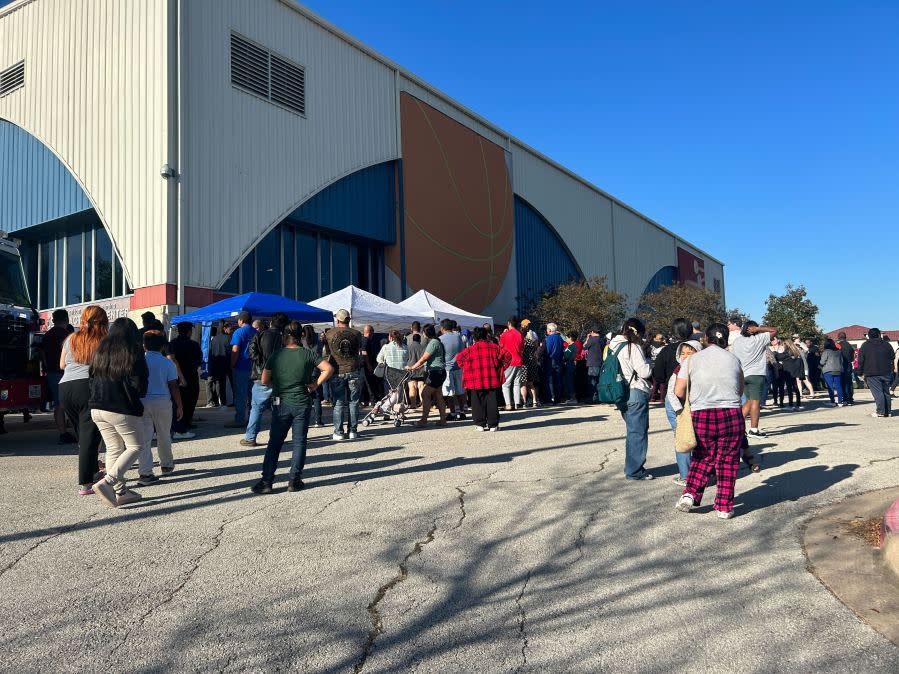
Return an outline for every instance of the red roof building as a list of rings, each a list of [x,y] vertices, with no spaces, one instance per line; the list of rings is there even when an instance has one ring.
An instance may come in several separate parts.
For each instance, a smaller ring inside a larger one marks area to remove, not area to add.
[[[845,332],[847,340],[851,342],[860,342],[865,340],[865,336],[870,328],[862,325],[855,324],[848,326],[842,327],[826,333],[826,336],[836,341],[840,332]],[[888,336],[892,339],[899,338],[899,329],[891,330],[881,328],[881,333]]]

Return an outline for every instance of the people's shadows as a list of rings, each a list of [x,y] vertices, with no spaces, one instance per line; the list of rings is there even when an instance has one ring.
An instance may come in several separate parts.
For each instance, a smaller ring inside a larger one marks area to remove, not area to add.
[[[814,458],[818,456],[818,447],[800,447],[793,450],[770,452],[762,454],[755,452],[763,469],[769,469],[776,468],[792,461],[808,459]]]
[[[317,453],[315,444],[310,437],[306,463],[310,463],[357,459],[395,451],[401,448],[395,446],[377,447],[356,451]],[[185,455],[177,460],[178,465],[184,465],[203,464],[218,461],[251,458],[257,458],[261,461],[266,449],[265,443],[245,450],[231,451],[197,456]],[[284,445],[282,452],[290,452],[291,442],[289,438]],[[331,443],[330,435],[326,440]]]
[[[771,506],[788,501],[795,501],[801,498],[824,491],[836,484],[851,477],[855,469],[859,468],[859,464],[843,464],[831,467],[817,465],[794,471],[771,476],[764,479],[761,485],[746,492],[736,494],[735,504],[742,506],[741,511],[746,512]]]
[[[854,423],[849,423],[841,421],[836,422],[822,423],[811,423],[787,426],[777,430],[771,430],[767,431],[767,436],[776,436],[802,432],[820,431],[833,428],[858,426],[860,424]]]

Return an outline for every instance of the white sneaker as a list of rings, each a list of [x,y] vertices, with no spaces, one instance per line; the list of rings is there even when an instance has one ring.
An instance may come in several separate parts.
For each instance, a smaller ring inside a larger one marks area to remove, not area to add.
[[[491,427],[488,429],[490,433],[491,432],[497,432],[499,429],[498,425],[497,427]]]
[[[335,441],[342,441],[346,439],[346,436],[342,433],[336,433],[336,432],[332,434],[332,440]]]
[[[733,518],[734,514],[734,511],[730,510],[732,511],[717,511],[717,515],[719,519],[729,519]]]
[[[675,510],[682,512],[689,512],[694,506],[694,500],[692,496],[688,494],[683,494],[675,506]]]
[[[358,438],[358,433],[354,431],[350,431],[348,434],[348,439],[350,440],[354,440]]]
[[[681,487],[686,487],[686,480],[678,475],[674,475],[673,482],[677,485]]]
[[[474,426],[474,430],[477,432],[482,432],[487,431],[487,428],[483,426]]]
[[[188,431],[189,432],[176,432],[172,434],[172,440],[184,440],[196,438],[196,434]]]

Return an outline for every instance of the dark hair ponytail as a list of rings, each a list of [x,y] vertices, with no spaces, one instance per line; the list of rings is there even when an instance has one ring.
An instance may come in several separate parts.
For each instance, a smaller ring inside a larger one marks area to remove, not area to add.
[[[715,345],[721,348],[727,348],[729,333],[727,326],[721,323],[713,323],[707,328],[706,335],[707,343],[710,345]]]

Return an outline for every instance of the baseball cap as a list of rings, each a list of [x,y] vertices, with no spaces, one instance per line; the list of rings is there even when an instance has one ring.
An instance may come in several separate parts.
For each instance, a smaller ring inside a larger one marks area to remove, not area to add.
[[[335,314],[336,320],[340,322],[348,322],[351,317],[349,311],[345,309],[339,309]]]
[[[525,328],[531,325],[531,321],[528,319],[523,319],[520,323],[521,327]]]

